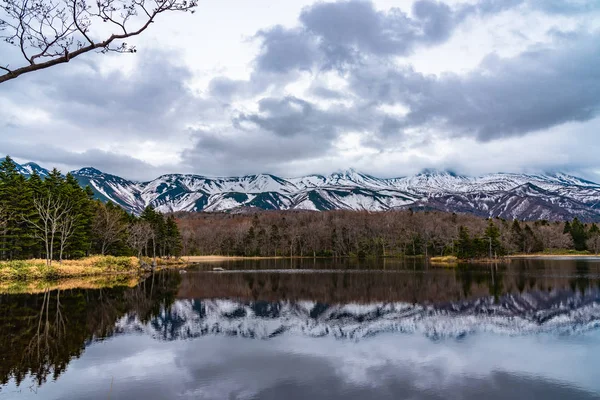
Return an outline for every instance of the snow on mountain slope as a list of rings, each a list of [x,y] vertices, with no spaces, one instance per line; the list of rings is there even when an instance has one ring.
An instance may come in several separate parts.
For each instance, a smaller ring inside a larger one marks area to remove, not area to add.
[[[457,175],[451,172],[445,171],[440,172],[428,170],[414,176],[388,179],[387,182],[394,188],[407,192],[416,194],[427,195],[437,193],[459,192],[468,191],[471,184],[473,185],[472,178]]]
[[[600,185],[596,183],[562,173],[538,174],[495,173],[476,177],[461,176],[451,172],[427,170],[413,176],[382,179],[351,169],[326,176],[316,175],[287,179],[268,174],[251,175],[239,177],[209,177],[187,174],[168,174],[148,182],[134,182],[90,168],[84,168],[70,173],[84,186],[89,185],[99,199],[116,203],[134,213],[139,213],[147,206],[152,206],[162,212],[187,211],[225,211],[250,209],[284,210],[291,209],[317,211],[339,209],[377,211],[401,208],[430,209],[468,213],[489,217],[563,220],[578,217],[586,221],[600,221]],[[33,162],[18,167],[21,174],[30,175],[34,170],[43,177],[49,172]]]
[[[98,198],[106,201],[110,201],[123,207],[132,212],[141,212],[146,205],[144,200],[141,195],[139,184],[124,179],[114,175],[104,173],[94,168],[88,167],[70,172],[78,181],[83,186],[90,186]]]
[[[30,176],[31,175],[35,172],[36,173],[41,177],[43,178],[49,175],[50,171],[42,167],[35,163],[31,162],[21,165],[17,165],[18,172],[26,176]]]

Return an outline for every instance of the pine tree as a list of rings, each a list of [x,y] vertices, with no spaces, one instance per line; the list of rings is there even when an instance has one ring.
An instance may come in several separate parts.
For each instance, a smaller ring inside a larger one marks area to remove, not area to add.
[[[504,250],[502,247],[500,240],[500,230],[494,223],[490,218],[487,228],[484,233],[486,239],[487,239],[491,254],[489,254],[490,257],[494,257],[498,255],[504,255]]]
[[[579,251],[583,251],[587,250],[587,243],[586,245],[587,238],[587,234],[585,226],[576,217],[571,223],[569,232],[573,240],[575,250]]]
[[[27,225],[24,221],[24,217],[30,214],[33,207],[32,202],[32,194],[25,178],[18,172],[16,163],[8,156],[0,163],[0,204],[9,217],[8,217],[6,226],[0,238],[0,254],[2,259],[15,259],[26,258],[30,256],[29,252],[34,243],[27,231]]]
[[[510,241],[514,246],[517,252],[525,251],[525,237],[518,220],[515,219],[511,227],[511,234]]]
[[[458,258],[464,259],[473,258],[473,244],[469,234],[468,228],[461,225],[459,229],[458,239],[456,245],[456,254]]]
[[[75,221],[75,230],[68,243],[67,251],[71,257],[82,257],[90,254],[91,246],[91,227],[93,216],[93,209],[92,205],[93,197],[93,193],[88,187],[82,189],[77,180],[71,174],[67,174],[65,179],[61,186],[61,192],[63,196],[69,199]]]
[[[169,257],[172,256],[179,256],[181,252],[182,247],[182,243],[180,231],[176,221],[173,215],[170,215],[167,219],[165,228],[167,244],[166,251],[165,255]]]

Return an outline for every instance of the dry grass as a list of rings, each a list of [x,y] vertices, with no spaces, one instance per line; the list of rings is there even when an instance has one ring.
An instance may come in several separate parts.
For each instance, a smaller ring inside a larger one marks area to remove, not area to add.
[[[139,283],[139,277],[130,275],[118,275],[116,276],[88,277],[68,278],[57,280],[29,280],[23,281],[19,280],[5,281],[0,281],[0,294],[19,294],[26,293],[31,294],[40,293],[49,290],[90,289],[98,289],[117,286],[122,286],[133,287]]]
[[[61,263],[53,262],[51,266],[47,266],[45,260],[39,259],[10,261],[0,262],[0,281],[50,280],[65,278],[97,276],[108,275],[131,275],[140,273],[141,271],[138,259],[134,257],[92,256],[86,258],[75,260],[65,260]],[[171,259],[157,259],[157,264],[160,269],[186,265],[184,260],[173,258]],[[143,259],[146,263],[151,264],[151,259]]]
[[[430,258],[430,262],[433,266],[450,267],[456,267],[458,264],[459,259],[455,256],[441,256],[437,257],[432,257]]]
[[[432,262],[450,262],[454,263],[458,261],[458,258],[455,256],[440,256],[438,257],[431,257],[430,260]]]

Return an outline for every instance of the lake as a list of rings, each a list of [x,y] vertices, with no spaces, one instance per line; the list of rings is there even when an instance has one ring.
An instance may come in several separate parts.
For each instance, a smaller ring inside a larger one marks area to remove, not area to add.
[[[298,260],[262,260],[204,264],[188,268],[185,273],[164,270],[136,283],[123,282],[97,289],[75,289],[57,283],[47,289],[40,285],[35,294],[0,294],[0,399],[506,399],[600,399],[600,259],[566,259],[518,259],[505,264],[460,265],[450,268],[433,267],[417,259],[368,261]]]

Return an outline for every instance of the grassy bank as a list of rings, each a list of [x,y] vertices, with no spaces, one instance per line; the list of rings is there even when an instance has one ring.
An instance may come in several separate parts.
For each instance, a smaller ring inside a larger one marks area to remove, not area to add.
[[[55,279],[51,280],[43,279],[13,280],[8,280],[0,281],[0,294],[19,294],[26,293],[31,294],[40,293],[47,291],[77,289],[96,289],[109,288],[117,286],[133,287],[140,282],[140,277],[136,275],[104,275],[102,276],[90,276],[70,278]]]
[[[53,262],[51,266],[47,266],[45,260],[39,259],[6,261],[0,262],[0,281],[48,280],[68,278],[110,275],[134,275],[142,272],[137,257],[92,256],[76,260],[65,260],[61,263]],[[184,261],[180,259],[158,259],[157,262],[159,269],[167,267],[185,265]],[[152,263],[150,259],[145,260],[148,264]]]
[[[522,254],[517,254],[509,256],[511,258],[520,258],[543,257],[554,257],[558,256],[581,257],[597,257],[598,255],[588,251],[580,251],[569,249],[552,249],[540,253]]]

